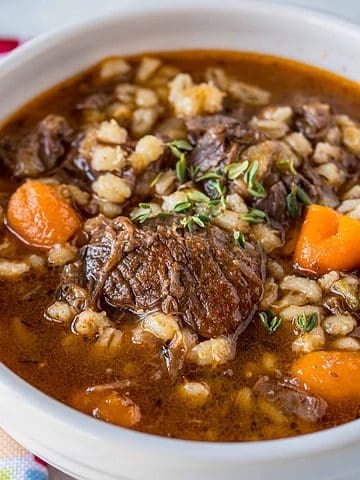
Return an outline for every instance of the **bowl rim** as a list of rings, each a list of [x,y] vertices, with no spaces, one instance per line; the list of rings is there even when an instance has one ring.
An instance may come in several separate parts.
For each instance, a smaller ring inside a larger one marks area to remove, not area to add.
[[[360,441],[360,419],[322,431],[283,439],[249,442],[209,442],[177,439],[158,436],[119,427],[100,421],[82,413],[50,397],[23,380],[0,363],[0,388],[4,388],[8,393],[16,396],[20,402],[30,403],[32,408],[39,410],[47,417],[56,421],[69,428],[76,426],[86,435],[100,442],[105,438],[112,443],[119,444],[125,442],[129,448],[143,448],[151,455],[159,451],[173,457],[202,460],[213,463],[225,461],[236,464],[257,461],[272,461],[286,458],[311,456],[318,453],[341,448]],[[59,28],[51,32],[42,34],[19,47],[2,60],[0,67],[0,83],[4,75],[8,75],[31,57],[32,52],[43,53],[67,39],[80,33],[88,33],[97,28],[104,28],[107,23],[113,23],[118,18],[128,17],[130,21],[136,16],[143,16],[147,13],[174,13],[174,9],[186,10],[195,0],[173,0],[171,8],[156,0],[150,0],[143,3],[139,11],[131,7],[119,7],[118,11],[85,21]],[[207,8],[215,11],[230,7],[258,13],[261,8],[262,15],[292,18],[301,16],[302,20],[320,25],[325,23],[341,33],[352,34],[360,43],[360,27],[351,21],[336,17],[331,14],[308,8],[256,0],[222,0],[222,7],[218,6],[205,0],[196,0],[196,8]]]

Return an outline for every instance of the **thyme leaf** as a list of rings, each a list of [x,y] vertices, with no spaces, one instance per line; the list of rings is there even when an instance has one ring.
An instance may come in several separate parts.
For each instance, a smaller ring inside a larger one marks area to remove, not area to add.
[[[189,201],[183,201],[185,202],[181,202],[175,205],[173,211],[176,213],[181,213],[186,211],[192,208],[192,203]]]
[[[290,159],[283,159],[278,162],[277,165],[284,168],[286,170],[288,170],[291,174],[295,176],[297,173],[297,172],[294,165],[294,159],[292,158]]]
[[[245,248],[245,237],[243,233],[239,231],[234,231],[233,233],[234,243],[242,248]]]
[[[181,139],[176,139],[178,140],[174,140],[171,142],[167,143],[173,155],[178,158],[181,158],[181,156],[184,152],[191,151],[193,148],[191,144],[185,140]]]
[[[190,165],[188,168],[188,172],[191,179],[191,180],[196,181],[197,181],[196,179],[198,175],[200,170],[200,166],[198,166]]]
[[[300,201],[305,205],[311,205],[312,203],[311,199],[310,198],[306,192],[298,186],[297,189],[297,196]]]
[[[195,179],[196,182],[199,182],[207,180],[215,180],[219,179],[219,180],[223,178],[223,176],[220,172],[216,170],[212,170],[200,176]]]
[[[265,311],[267,312],[260,312],[259,315],[261,322],[270,333],[271,334],[275,333],[282,323],[284,318],[282,315],[275,315],[269,310]]]
[[[163,173],[161,170],[153,179],[150,184],[150,186],[151,188],[155,186],[158,182],[163,174]]]
[[[317,314],[318,313],[314,312],[312,314],[308,316],[304,313],[303,313],[295,318],[295,326],[303,333],[308,333],[312,331],[316,325],[317,321]]]
[[[192,201],[198,203],[202,203],[209,202],[210,200],[210,199],[207,195],[202,192],[198,190],[192,190],[188,192],[188,198]]]
[[[249,161],[245,160],[247,161],[233,163],[229,165],[225,166],[224,171],[227,175],[227,176],[230,180],[234,180],[245,173],[249,166]]]
[[[180,157],[176,164],[176,174],[178,179],[181,184],[185,183],[186,179],[186,166],[187,166],[186,162],[186,158],[184,153],[183,152],[180,156]]]
[[[299,216],[301,209],[301,204],[305,205],[309,205],[312,203],[310,198],[306,192],[301,188],[294,183],[292,183],[291,192],[287,195],[286,199],[286,203],[289,214],[293,219]]]
[[[257,224],[264,223],[268,221],[268,217],[266,213],[263,211],[255,208],[253,209],[252,209],[246,214],[242,216],[242,220],[249,222],[247,223]]]
[[[300,212],[300,206],[297,200],[296,190],[296,186],[293,182],[291,192],[287,195],[286,200],[287,209],[291,217],[294,218],[298,217],[298,216]]]
[[[152,214],[152,212],[151,205],[147,203],[139,203],[138,207],[141,210],[136,216],[132,217],[132,221],[137,221],[142,224],[143,223],[147,220],[149,219]]]
[[[261,184],[256,181],[256,177],[259,167],[259,163],[256,159],[256,161],[252,162],[246,171],[244,176],[244,180],[247,185],[247,189],[250,194],[255,197],[260,198],[264,197],[266,193],[265,188]]]
[[[209,180],[208,180],[207,184],[210,190],[213,191],[216,198],[220,198],[224,196],[226,192],[226,187],[220,179],[211,179]]]
[[[192,232],[195,226],[195,224],[202,228],[206,227],[207,224],[210,223],[211,219],[208,215],[204,214],[196,214],[191,216],[183,218],[180,222],[181,226],[188,229],[191,233]]]

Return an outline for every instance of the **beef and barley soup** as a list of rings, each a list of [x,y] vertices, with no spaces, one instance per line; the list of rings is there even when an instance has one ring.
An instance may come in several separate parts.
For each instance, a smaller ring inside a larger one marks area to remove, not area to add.
[[[281,438],[320,430],[359,418],[360,402],[360,128],[360,86],[327,73],[289,61],[259,55],[215,51],[154,54],[128,58],[110,58],[30,102],[3,125],[0,134],[0,360],[17,374],[51,396],[96,418],[140,431],[172,437],[213,441],[239,441]]]

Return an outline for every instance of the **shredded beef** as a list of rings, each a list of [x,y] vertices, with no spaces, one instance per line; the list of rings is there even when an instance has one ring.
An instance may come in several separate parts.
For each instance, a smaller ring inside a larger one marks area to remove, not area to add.
[[[222,125],[219,125],[211,128],[200,138],[190,156],[190,163],[193,165],[199,167],[200,172],[205,172],[212,169],[217,168],[223,165],[227,162],[228,150],[226,143],[227,143],[225,129]]]
[[[293,415],[309,423],[315,423],[321,420],[325,415],[327,408],[327,403],[322,398],[311,395],[304,391],[289,385],[280,383],[270,379],[269,377],[263,376],[258,380],[253,389],[255,393],[262,396],[272,403],[276,404],[278,406],[287,414]]]
[[[112,221],[104,221],[99,216],[99,223],[82,251],[83,285],[90,293],[92,299],[122,310],[145,312],[159,310],[168,314],[179,314],[184,322],[205,339],[225,334],[240,333],[248,326],[262,294],[263,284],[262,257],[258,250],[249,242],[244,249],[235,245],[232,236],[216,227],[212,226],[192,232],[177,228],[171,217],[150,220],[143,227],[137,227],[126,217],[119,217]],[[73,280],[66,278],[66,271],[62,285],[69,290],[69,284]],[[72,275],[75,269],[68,268]]]
[[[5,136],[0,143],[0,161],[13,176],[18,177],[33,177],[52,169],[56,167],[64,157],[72,137],[72,131],[67,122],[63,117],[56,115],[48,115],[31,131],[23,131],[14,135]]]
[[[295,124],[298,130],[311,140],[321,141],[325,138],[331,126],[333,126],[333,119],[331,110],[329,105],[315,102],[306,104],[296,109]]]
[[[285,222],[288,216],[286,205],[286,198],[288,194],[288,191],[283,181],[279,180],[270,187],[267,192],[267,196],[263,199],[258,202],[257,207],[258,208],[266,212],[271,219],[281,223]]]
[[[205,172],[212,169],[222,167],[226,164],[232,163],[238,161],[239,155],[242,149],[246,146],[257,143],[265,139],[264,135],[257,131],[245,126],[238,120],[229,116],[219,114],[213,116],[191,117],[186,120],[186,124],[190,138],[196,142],[196,146],[189,156],[189,163],[198,167],[200,172]]]

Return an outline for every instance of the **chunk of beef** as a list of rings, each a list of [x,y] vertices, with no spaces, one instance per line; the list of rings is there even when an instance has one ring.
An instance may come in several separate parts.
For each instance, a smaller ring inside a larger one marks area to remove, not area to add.
[[[288,220],[289,215],[286,198],[291,191],[293,183],[305,191],[313,203],[319,203],[334,208],[340,203],[335,194],[332,190],[330,186],[324,184],[315,170],[311,166],[304,164],[299,172],[295,175],[282,175],[282,177],[271,173],[266,176],[264,181],[267,193],[266,197],[256,202],[256,207],[266,212],[272,220],[282,225]]]
[[[199,172],[205,172],[212,169],[217,168],[227,163],[228,152],[226,135],[224,126],[220,125],[211,128],[199,139],[195,147],[189,157],[189,162],[193,165],[199,168]]]
[[[288,216],[286,205],[286,198],[288,194],[288,191],[283,181],[279,180],[274,183],[267,191],[266,197],[258,202],[257,207],[267,213],[270,219],[274,220],[282,224],[287,220]]]
[[[319,194],[314,185],[303,176],[298,173],[294,176],[290,175],[285,175],[280,178],[276,175],[268,175],[268,179],[265,179],[265,184],[270,181],[270,185],[266,185],[267,194],[265,198],[261,199],[256,203],[256,207],[266,212],[272,221],[273,220],[283,226],[289,218],[289,213],[287,207],[287,197],[291,191],[293,183],[303,189],[309,196],[312,201],[315,202],[319,199]]]
[[[212,169],[222,167],[227,164],[237,161],[241,150],[246,146],[257,143],[265,139],[264,135],[250,128],[246,127],[236,119],[229,116],[219,115],[199,117],[192,117],[187,119],[186,123],[191,140],[197,141],[196,146],[189,156],[189,163],[199,168],[200,172],[205,172]]]
[[[301,170],[302,176],[302,188],[306,190],[312,200],[316,201],[321,204],[332,208],[336,208],[339,204],[339,200],[337,196],[331,187],[324,181],[313,167],[308,163],[304,163]]]
[[[330,127],[333,126],[333,119],[331,110],[329,105],[315,102],[313,102],[295,109],[295,124],[298,130],[305,135],[308,139],[317,141],[322,140],[326,137]]]
[[[31,131],[17,133],[17,134],[5,136],[0,142],[0,160],[13,176],[20,177],[36,176],[57,166],[60,161],[64,158],[66,151],[70,144],[72,135],[72,131],[67,122],[63,117],[56,115],[48,115]]]
[[[83,269],[85,277],[84,284],[94,301],[105,303],[115,308],[139,313],[159,310],[168,314],[179,314],[184,322],[202,337],[209,338],[222,335],[242,332],[248,325],[255,311],[263,291],[263,270],[261,253],[249,242],[244,249],[234,244],[232,236],[216,227],[211,226],[191,233],[177,227],[174,218],[169,217],[150,220],[143,227],[137,227],[126,217],[119,217],[112,221],[100,222],[91,235],[89,242],[82,250]],[[64,286],[69,283],[65,275]]]
[[[277,405],[287,414],[293,415],[298,417],[302,420],[311,423],[315,423],[321,420],[325,415],[327,408],[327,403],[321,398],[310,394],[302,390],[295,388],[290,385],[279,383],[270,379],[269,377],[263,376],[257,382],[253,388],[255,393],[262,396],[268,401]]]

